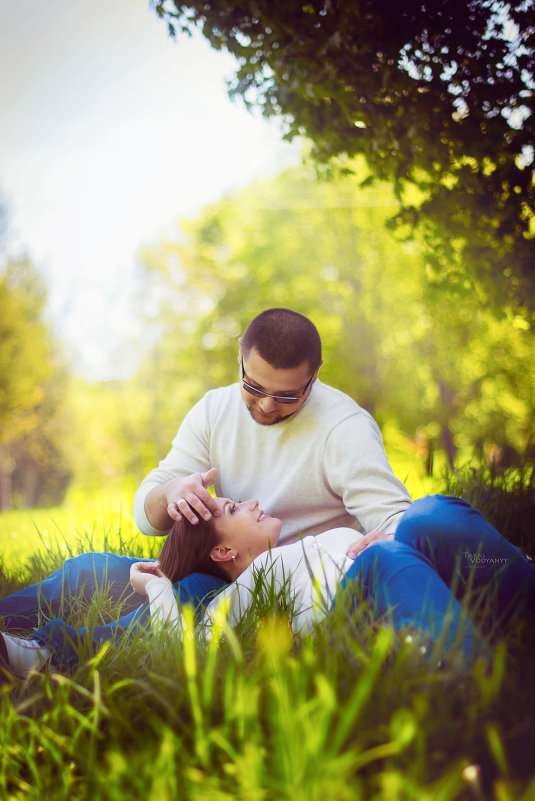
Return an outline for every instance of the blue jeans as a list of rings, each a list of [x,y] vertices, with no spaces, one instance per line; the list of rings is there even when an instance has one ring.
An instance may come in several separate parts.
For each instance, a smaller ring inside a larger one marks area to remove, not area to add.
[[[460,601],[465,597],[484,610],[495,631],[503,632],[520,617],[532,617],[535,624],[535,568],[522,552],[499,534],[477,511],[461,499],[436,495],[418,499],[404,513],[393,540],[380,541],[369,546],[358,556],[341,583],[342,588],[358,582],[360,596],[370,600],[377,615],[389,615],[396,630],[405,625],[419,630],[433,639],[442,637],[447,651],[457,643],[468,658],[476,654],[482,644],[479,632],[462,613]]]
[[[132,591],[129,581],[130,568],[135,562],[152,560],[106,553],[87,553],[67,560],[62,567],[46,579],[0,600],[0,616],[7,631],[35,628],[39,625],[41,613],[54,619],[32,633],[32,637],[51,649],[53,662],[58,666],[75,665],[78,661],[76,645],[80,639],[91,638],[96,650],[101,643],[125,635],[149,620],[149,604],[143,602],[140,595]],[[74,628],[59,618],[69,616],[74,605],[83,600],[88,600],[99,590],[104,590],[107,597],[122,604],[122,616],[106,625],[91,627]],[[195,573],[174,585],[181,602],[188,603],[200,609],[205,598],[223,587],[225,582],[213,576]]]

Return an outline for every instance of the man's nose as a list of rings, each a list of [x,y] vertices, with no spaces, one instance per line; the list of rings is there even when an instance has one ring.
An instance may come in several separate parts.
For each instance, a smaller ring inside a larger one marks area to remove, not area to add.
[[[276,410],[277,406],[277,401],[269,397],[265,397],[259,400],[259,405],[262,411],[267,414]]]

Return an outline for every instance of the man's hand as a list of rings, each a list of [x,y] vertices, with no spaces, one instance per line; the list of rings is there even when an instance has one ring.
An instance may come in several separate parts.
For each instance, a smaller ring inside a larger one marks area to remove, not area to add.
[[[204,473],[196,473],[186,477],[178,477],[170,481],[165,485],[166,489],[167,513],[172,520],[180,520],[183,515],[193,524],[197,524],[200,517],[208,521],[212,515],[217,517],[220,513],[215,500],[208,491],[207,487],[213,484],[218,472],[217,468],[212,468]]]
[[[139,562],[133,564],[130,569],[130,583],[135,592],[145,596],[147,595],[146,586],[155,576],[162,578],[167,578],[160,569],[159,566],[159,562]]]
[[[384,539],[393,539],[395,534],[385,534],[379,531],[373,531],[375,532],[370,532],[351,545],[346,554],[350,558],[355,559],[367,546],[377,541]]]

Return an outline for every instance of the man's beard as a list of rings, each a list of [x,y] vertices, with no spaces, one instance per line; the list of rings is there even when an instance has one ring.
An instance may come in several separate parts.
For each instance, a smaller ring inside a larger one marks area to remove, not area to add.
[[[251,416],[256,423],[260,425],[267,426],[275,425],[288,419],[292,417],[295,412],[289,415],[283,416],[279,416],[269,420],[269,415],[264,419],[258,419],[255,415],[256,409],[252,408],[247,404],[246,405],[248,410]]]

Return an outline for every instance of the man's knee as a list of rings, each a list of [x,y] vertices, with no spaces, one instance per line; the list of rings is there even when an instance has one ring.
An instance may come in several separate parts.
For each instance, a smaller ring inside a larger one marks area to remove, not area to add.
[[[422,537],[428,541],[440,536],[450,528],[453,517],[457,517],[459,512],[470,508],[466,502],[460,499],[441,495],[431,495],[415,500],[404,514],[395,535],[397,541],[412,544]]]
[[[396,540],[380,540],[366,547],[357,557],[354,564],[351,568],[352,572],[357,572],[362,580],[367,584],[376,579],[389,570],[390,566],[399,566],[399,560],[409,552],[409,546]]]

